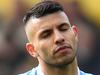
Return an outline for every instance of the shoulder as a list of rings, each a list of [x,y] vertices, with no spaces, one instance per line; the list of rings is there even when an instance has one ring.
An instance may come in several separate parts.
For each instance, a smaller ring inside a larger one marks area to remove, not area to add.
[[[86,73],[80,70],[80,75],[92,75],[94,74]]]
[[[33,68],[33,69],[21,74],[17,74],[20,75],[37,75],[37,68]]]

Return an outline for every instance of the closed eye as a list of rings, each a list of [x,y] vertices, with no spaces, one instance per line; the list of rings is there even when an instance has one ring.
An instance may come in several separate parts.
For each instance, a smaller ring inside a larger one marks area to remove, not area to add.
[[[50,35],[51,37],[52,31],[53,30],[46,30],[44,31],[40,34],[40,38],[48,38]]]
[[[62,24],[57,28],[61,31],[67,31],[70,27],[68,24],[64,23]]]

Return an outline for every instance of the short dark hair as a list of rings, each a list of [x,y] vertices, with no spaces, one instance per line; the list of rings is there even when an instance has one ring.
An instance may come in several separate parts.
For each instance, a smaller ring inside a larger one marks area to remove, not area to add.
[[[39,3],[34,6],[28,11],[24,17],[23,21],[25,22],[23,23],[28,23],[26,22],[30,19],[31,15],[33,18],[37,18],[50,14],[55,13],[53,12],[63,11],[63,7],[57,2],[53,1],[43,1]]]

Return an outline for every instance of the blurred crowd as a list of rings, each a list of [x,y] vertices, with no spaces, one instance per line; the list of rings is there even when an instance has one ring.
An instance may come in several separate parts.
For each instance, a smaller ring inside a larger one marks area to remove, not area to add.
[[[25,44],[28,40],[27,41],[26,36],[24,30],[23,17],[25,14],[27,10],[28,10],[36,3],[44,0],[0,0],[0,75],[16,75],[19,73],[25,72],[38,64],[38,61],[34,58],[31,57],[27,52],[25,48]],[[64,8],[70,19],[71,23],[77,25],[79,30],[79,43],[78,52],[77,54],[79,66],[83,71],[92,73],[96,75],[100,75],[100,54],[100,7],[100,0],[62,0],[54,0],[60,2]]]

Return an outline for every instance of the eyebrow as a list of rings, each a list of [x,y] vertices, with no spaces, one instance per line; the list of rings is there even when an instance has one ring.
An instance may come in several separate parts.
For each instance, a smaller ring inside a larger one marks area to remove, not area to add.
[[[50,30],[50,28],[46,27],[41,30],[39,30],[39,35],[41,35],[41,34]]]
[[[40,33],[40,34],[50,30],[50,28],[46,27],[43,28],[43,29],[39,31]],[[63,25],[67,25],[69,28],[70,26],[71,25],[66,22],[65,22],[60,24],[56,27],[58,28]]]
[[[70,24],[69,24],[65,22],[60,24],[59,23],[58,28],[62,26],[63,25],[68,25],[66,26],[70,27]]]

